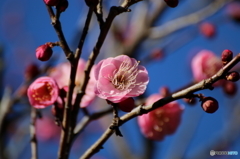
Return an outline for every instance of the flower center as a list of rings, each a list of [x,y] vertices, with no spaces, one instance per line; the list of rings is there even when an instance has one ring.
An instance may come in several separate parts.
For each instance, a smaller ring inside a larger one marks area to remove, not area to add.
[[[51,96],[53,93],[52,89],[53,91],[53,89],[51,85],[47,82],[43,82],[45,83],[40,83],[36,84],[36,85],[32,91],[33,93],[32,97],[37,101],[49,101],[51,100]]]
[[[139,62],[135,63],[132,67],[131,64],[129,62],[123,61],[124,62],[120,65],[119,69],[114,70],[113,75],[114,76],[109,77],[109,78],[111,82],[114,86],[116,89],[121,90],[131,89],[132,88],[136,86],[134,85],[138,85],[141,83],[136,83],[136,78],[138,74],[138,66]]]

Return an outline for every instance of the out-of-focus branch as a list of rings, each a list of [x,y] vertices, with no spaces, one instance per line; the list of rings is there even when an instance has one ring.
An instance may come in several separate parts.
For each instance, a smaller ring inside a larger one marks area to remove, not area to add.
[[[155,27],[151,28],[149,36],[149,38],[154,39],[159,39],[164,37],[178,30],[188,26],[199,22],[215,13],[227,3],[233,1],[231,0],[216,0],[214,1],[204,8],[198,11],[193,13],[186,16],[181,17],[170,21],[165,23],[164,24],[157,27]]]
[[[37,115],[37,111],[33,106],[31,109],[31,118],[30,129],[31,145],[31,155],[32,153],[31,159],[38,159],[37,143],[36,132],[36,121],[38,116]]]
[[[200,82],[193,85],[185,89],[166,97],[161,99],[157,101],[151,105],[145,106],[139,106],[131,111],[131,112],[124,115],[120,118],[120,125],[121,125],[135,117],[149,112],[155,109],[163,106],[175,100],[176,100],[187,97],[189,95],[200,90],[209,89],[213,89],[212,84],[213,84],[217,81],[223,78],[225,74],[239,62],[240,62],[240,52],[239,54],[213,76]],[[108,129],[107,129],[101,137],[83,154],[80,159],[84,159],[89,158],[99,151],[102,147],[102,146],[116,130]]]
[[[83,117],[81,121],[76,125],[74,132],[75,135],[76,133],[76,135],[82,132],[83,130],[91,121],[96,120],[106,115],[107,114],[112,112],[112,108],[107,108],[109,109],[102,110],[98,112],[96,112],[92,114],[87,116],[87,115]]]

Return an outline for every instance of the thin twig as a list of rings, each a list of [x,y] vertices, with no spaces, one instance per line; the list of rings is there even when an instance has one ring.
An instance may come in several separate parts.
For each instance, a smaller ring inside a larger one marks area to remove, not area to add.
[[[38,159],[38,154],[37,147],[38,149],[36,134],[36,121],[38,117],[37,115],[37,111],[33,106],[31,109],[31,118],[30,129],[31,145],[31,155],[32,153],[31,159]]]
[[[61,24],[59,20],[55,15],[51,6],[46,5],[46,7],[48,11],[51,21],[52,24],[55,30],[60,41],[60,45],[64,52],[67,59],[71,62],[73,62],[74,58],[73,54],[69,47],[62,30]]]
[[[134,109],[130,112],[124,115],[120,118],[120,125],[122,125],[128,121],[138,116],[149,112],[155,109],[163,106],[171,102],[179,99],[184,98],[191,94],[200,90],[208,89],[212,89],[212,84],[213,84],[217,81],[223,78],[224,75],[240,61],[240,53],[226,65],[221,69],[214,75],[211,77],[193,85],[183,90],[161,99],[157,101],[151,105],[145,106],[139,106]],[[115,131],[110,129],[107,129],[101,137],[79,158],[81,159],[85,159],[89,158],[99,151],[102,147],[103,145]]]

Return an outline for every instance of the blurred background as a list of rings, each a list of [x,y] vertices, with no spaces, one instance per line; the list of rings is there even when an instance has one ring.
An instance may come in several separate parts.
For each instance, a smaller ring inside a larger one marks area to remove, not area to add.
[[[128,13],[124,13],[116,17],[98,58],[96,62],[107,57],[112,57],[122,54],[126,54],[139,60],[148,69],[150,80],[147,89],[142,99],[158,92],[165,85],[172,93],[194,82],[191,66],[191,60],[200,50],[210,50],[220,57],[223,49],[230,49],[236,56],[240,51],[240,21],[240,1],[226,0],[198,0],[194,1],[188,0],[179,0],[179,5],[175,8],[168,7],[163,0],[145,0],[130,7],[132,11]],[[51,24],[48,13],[42,0],[35,1],[1,0],[0,5],[0,94],[1,99],[0,116],[0,159],[25,159],[31,157],[29,125],[30,121],[30,106],[24,92],[30,81],[26,81],[26,68],[34,63],[42,70],[42,77],[48,69],[66,61],[64,54],[60,48],[54,48],[54,54],[50,61],[44,62],[38,61],[35,56],[35,51],[37,47],[48,42],[54,42],[59,41]],[[114,135],[103,145],[103,149],[92,158],[97,159],[182,159],[204,159],[213,158],[230,159],[239,158],[240,154],[236,156],[210,156],[210,150],[223,151],[240,151],[240,104],[239,91],[228,96],[221,86],[211,90],[199,91],[206,96],[211,96],[219,101],[219,110],[213,114],[208,114],[203,111],[198,100],[193,106],[181,100],[177,101],[185,106],[180,125],[175,134],[165,137],[164,141],[149,141],[141,133],[135,118],[120,127],[124,138],[118,137]],[[39,159],[52,159],[57,157],[60,129],[54,123],[54,118],[51,113],[51,107],[41,110],[42,118],[37,121],[37,132]],[[61,18],[62,28],[66,38],[72,50],[76,49],[84,24],[88,9],[84,1],[78,0],[69,0],[69,6],[66,11],[62,13]],[[70,157],[72,159],[78,158],[96,141],[111,122],[113,116],[109,114],[97,121],[91,122],[78,137],[74,143]],[[91,52],[97,40],[99,32],[99,25],[94,14],[83,50],[82,58],[86,60]],[[122,0],[109,1],[103,0],[103,11],[105,20],[111,6],[117,6],[121,4]],[[96,98],[94,102],[88,107],[90,111],[96,111],[109,106],[103,100]],[[203,28],[203,23],[211,23],[210,27]],[[239,81],[235,86],[239,88]],[[239,70],[239,64],[235,69]]]

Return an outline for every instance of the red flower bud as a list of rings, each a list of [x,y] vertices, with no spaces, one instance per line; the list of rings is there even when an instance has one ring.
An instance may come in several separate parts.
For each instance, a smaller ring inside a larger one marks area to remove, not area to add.
[[[68,7],[69,4],[67,0],[64,0],[57,6],[60,12],[64,12]]]
[[[119,109],[125,112],[130,112],[134,107],[135,109],[135,103],[133,98],[127,98],[127,99],[119,103],[118,104]]]
[[[164,0],[168,6],[173,8],[177,7],[177,6],[179,2],[178,0]]]
[[[183,101],[189,104],[190,105],[195,105],[196,103],[196,98],[183,98]]]
[[[163,97],[166,97],[170,95],[170,92],[168,87],[164,86],[165,87],[161,87],[160,91],[160,95]]]
[[[226,79],[229,81],[235,82],[239,80],[240,77],[238,72],[234,71],[232,72],[230,72],[226,75]]]
[[[37,67],[39,66],[33,63],[29,65],[28,65],[25,70],[25,78],[28,80],[30,80],[36,77],[40,72],[39,68]]]
[[[37,59],[39,59],[41,61],[45,61],[49,60],[52,55],[53,52],[51,47],[47,44],[46,44],[39,46],[36,50],[36,55]]]
[[[223,65],[225,65],[232,60],[233,56],[233,52],[229,50],[224,50],[222,53],[222,59]]]
[[[57,4],[61,1],[59,0],[43,0],[46,5],[50,6],[54,6],[59,5]]]
[[[163,58],[164,54],[162,49],[156,49],[152,51],[150,55],[151,59],[155,60],[159,60]]]
[[[224,93],[230,96],[232,96],[236,94],[237,90],[237,85],[236,84],[232,82],[226,81],[225,83],[224,81],[223,88]]]
[[[205,37],[210,38],[214,36],[215,34],[215,30],[216,30],[215,26],[211,23],[207,22],[203,22],[205,23],[200,24],[200,31]]]
[[[90,7],[91,6],[95,6],[100,2],[97,0],[85,0],[86,4]]]
[[[218,107],[218,101],[215,99],[211,97],[206,97],[202,99],[201,107],[202,107],[205,112],[209,113],[213,113],[218,110],[219,105]]]

